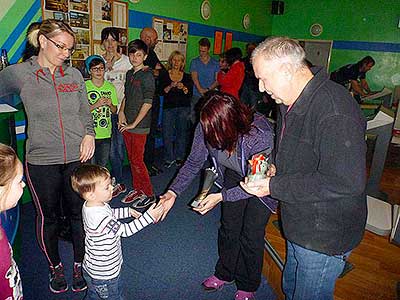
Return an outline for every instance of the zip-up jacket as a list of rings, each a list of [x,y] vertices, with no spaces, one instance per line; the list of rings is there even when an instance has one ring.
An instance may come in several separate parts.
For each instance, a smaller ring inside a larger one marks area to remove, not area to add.
[[[202,168],[204,163],[210,154],[214,166],[218,173],[216,184],[221,190],[223,201],[236,201],[249,198],[253,196],[244,191],[239,185],[229,189],[226,189],[223,184],[224,180],[225,167],[217,162],[217,149],[210,148],[206,143],[202,127],[199,122],[196,128],[191,151],[185,163],[179,171],[177,176],[174,180],[169,189],[173,191],[178,195],[183,192],[197,175]],[[259,114],[255,114],[250,132],[240,137],[236,149],[235,154],[241,167],[243,178],[247,175],[248,167],[248,160],[255,154],[262,152],[270,153],[273,148],[273,130],[266,118]],[[263,197],[259,199],[273,212],[276,212],[277,202],[269,197]]]
[[[307,249],[331,255],[344,254],[358,245],[363,236],[367,212],[365,188],[366,184],[366,147],[365,138],[366,122],[357,103],[345,88],[329,80],[325,68],[313,68],[314,77],[309,81],[296,101],[288,112],[286,106],[280,104],[281,112],[277,125],[276,155],[275,160],[277,172],[270,182],[271,196],[279,200],[281,205],[280,210],[284,235],[290,241]]]
[[[64,65],[55,69],[53,75],[48,68],[43,68],[38,64],[36,55],[26,62],[9,66],[0,72],[0,97],[12,94],[19,95],[24,105],[28,123],[26,147],[26,158],[28,163],[36,165],[47,165],[68,163],[78,161],[80,156],[80,145],[85,134],[94,136],[93,121],[89,109],[85,84],[81,74],[77,69]]]

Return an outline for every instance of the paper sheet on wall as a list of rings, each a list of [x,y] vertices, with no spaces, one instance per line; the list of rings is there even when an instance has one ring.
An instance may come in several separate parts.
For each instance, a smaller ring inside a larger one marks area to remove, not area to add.
[[[94,20],[92,24],[93,24],[93,39],[96,40],[101,40],[101,33],[104,28],[112,26],[112,23],[108,21],[100,21]]]
[[[114,2],[113,3],[113,26],[121,28],[125,28],[127,27],[126,14],[126,3]]]

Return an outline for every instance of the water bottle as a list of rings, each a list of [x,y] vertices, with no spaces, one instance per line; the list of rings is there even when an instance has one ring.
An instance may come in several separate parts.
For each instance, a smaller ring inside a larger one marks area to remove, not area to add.
[[[6,49],[2,49],[1,52],[1,58],[3,66],[3,68],[7,67],[9,65],[7,51]]]
[[[3,61],[4,61],[3,56],[3,52],[2,54],[3,50],[4,49],[1,49],[0,64],[0,71],[4,69],[5,67]]]

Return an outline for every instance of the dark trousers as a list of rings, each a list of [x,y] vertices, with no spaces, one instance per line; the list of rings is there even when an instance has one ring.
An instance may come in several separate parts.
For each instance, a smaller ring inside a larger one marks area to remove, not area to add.
[[[153,165],[154,165],[156,154],[155,145],[155,141],[157,134],[158,130],[158,120],[160,109],[160,99],[158,95],[155,95],[152,103],[151,114],[151,118],[150,133],[148,134],[146,143],[145,148],[144,157],[144,161],[147,167],[149,168]]]
[[[49,265],[54,266],[60,263],[60,258],[58,248],[58,238],[60,215],[61,199],[63,202],[63,206],[66,216],[70,218],[73,248],[74,252],[74,262],[82,262],[84,255],[84,233],[82,219],[82,206],[84,201],[72,189],[70,179],[73,170],[80,165],[80,161],[66,164],[48,165],[33,165],[28,163],[26,167],[26,174],[29,187],[31,191],[36,209],[36,232],[38,242],[48,261]]]
[[[111,138],[107,138],[103,139],[96,139],[95,142],[95,151],[94,155],[91,160],[91,163],[96,164],[103,167],[106,167],[109,160],[110,154],[111,142]]]
[[[221,225],[218,234],[218,244],[219,258],[215,268],[215,276],[222,280],[229,281],[235,280],[238,290],[242,290],[250,292],[256,291],[260,284],[263,260],[265,227],[271,213],[261,202],[257,197],[253,197],[234,202],[224,201],[221,206]],[[242,176],[234,172],[229,170],[226,174],[224,186],[228,188],[237,185],[242,180]]]

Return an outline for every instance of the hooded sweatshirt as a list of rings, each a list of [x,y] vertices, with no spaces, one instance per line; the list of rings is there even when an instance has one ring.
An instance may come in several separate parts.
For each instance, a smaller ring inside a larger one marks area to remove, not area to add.
[[[12,94],[19,95],[24,105],[28,123],[26,147],[26,158],[28,163],[35,165],[48,165],[68,163],[78,161],[80,156],[80,145],[85,134],[94,136],[93,121],[89,109],[85,84],[82,76],[77,69],[64,65],[56,68],[53,75],[48,68],[42,68],[37,61],[38,57],[34,56],[25,62],[9,66],[0,72],[0,97]]]

